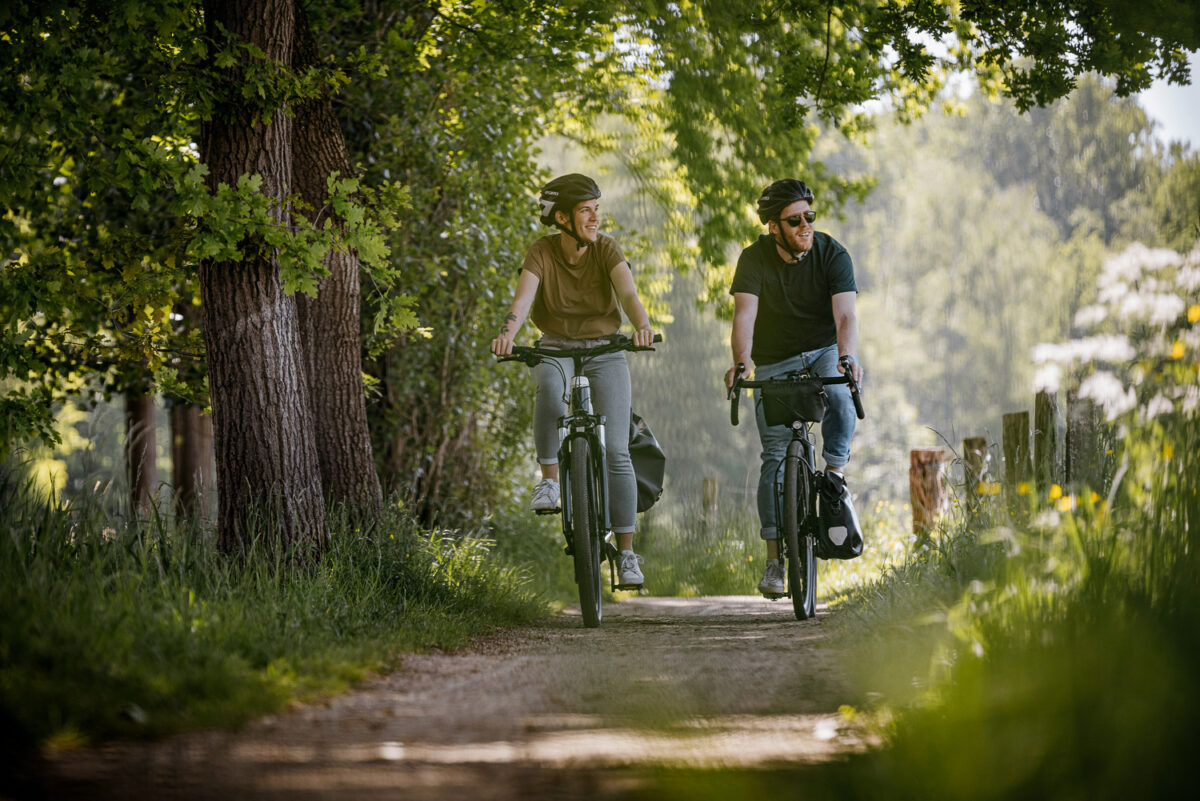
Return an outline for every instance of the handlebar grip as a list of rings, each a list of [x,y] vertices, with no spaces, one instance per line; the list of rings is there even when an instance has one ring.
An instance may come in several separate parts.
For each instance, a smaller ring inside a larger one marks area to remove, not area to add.
[[[865,414],[859,392],[857,383],[851,383],[851,395],[858,420],[861,420],[865,418]]]
[[[736,427],[739,421],[738,412],[738,404],[739,400],[738,393],[739,388],[738,383],[745,368],[744,363],[737,363],[734,377],[728,392],[728,398],[731,402],[730,420],[732,425]]]

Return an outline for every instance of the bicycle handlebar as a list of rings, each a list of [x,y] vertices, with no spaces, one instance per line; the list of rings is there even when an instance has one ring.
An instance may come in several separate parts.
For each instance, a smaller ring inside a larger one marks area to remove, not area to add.
[[[761,380],[742,379],[741,374],[745,369],[745,364],[738,363],[735,378],[728,392],[728,398],[731,402],[730,420],[732,425],[737,426],[739,421],[738,414],[738,391],[742,388],[752,389],[761,387],[771,384],[780,384],[793,383],[799,379],[787,377]],[[865,415],[859,391],[859,386],[848,369],[843,375],[835,377],[825,377],[813,376],[803,380],[815,380],[826,386],[838,384],[848,384],[858,420],[864,419]]]
[[[619,334],[609,343],[589,348],[580,348],[558,349],[527,346],[513,346],[511,356],[498,357],[500,362],[519,361],[531,367],[546,358],[581,357],[595,356],[622,351],[651,351],[656,349],[649,346],[638,346],[633,344],[633,339]],[[662,334],[655,332],[652,342],[657,343],[662,342]]]

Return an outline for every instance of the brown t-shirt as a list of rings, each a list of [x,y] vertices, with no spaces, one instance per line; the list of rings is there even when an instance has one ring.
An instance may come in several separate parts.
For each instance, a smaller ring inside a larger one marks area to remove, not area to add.
[[[593,339],[616,334],[620,327],[621,318],[616,295],[610,279],[611,270],[626,258],[614,238],[600,233],[596,243],[589,246],[577,264],[571,265],[563,254],[560,234],[555,233],[538,239],[527,252],[522,268],[539,277],[540,283],[531,308],[530,319],[545,334],[572,339]]]

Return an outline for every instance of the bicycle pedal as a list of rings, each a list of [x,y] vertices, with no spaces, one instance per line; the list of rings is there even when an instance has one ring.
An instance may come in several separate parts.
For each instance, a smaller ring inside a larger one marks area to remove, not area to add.
[[[773,601],[778,600],[782,598],[789,597],[786,593],[781,594],[771,593],[762,593],[763,597],[769,600]]]
[[[614,588],[618,590],[631,591],[641,590],[644,586],[644,584],[616,584]]]
[[[561,507],[558,507],[554,509],[542,509],[536,510],[533,512],[537,515],[553,515],[561,513]]]

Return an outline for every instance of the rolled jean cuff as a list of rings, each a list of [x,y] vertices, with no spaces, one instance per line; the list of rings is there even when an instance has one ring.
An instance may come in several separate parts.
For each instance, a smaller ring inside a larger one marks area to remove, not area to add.
[[[831,455],[829,451],[824,451],[823,449],[822,456],[827,466],[834,469],[842,469],[848,463],[848,459],[842,459],[839,463],[840,456],[835,455]]]
[[[615,534],[631,534],[636,532],[636,526],[622,527],[618,527],[614,526],[611,531]]]
[[[778,538],[777,526],[765,526],[760,529],[760,539],[765,540],[777,540]]]
[[[537,461],[539,465],[558,465],[558,459],[557,457],[545,459],[539,457]]]

